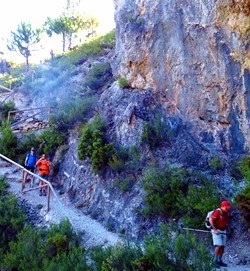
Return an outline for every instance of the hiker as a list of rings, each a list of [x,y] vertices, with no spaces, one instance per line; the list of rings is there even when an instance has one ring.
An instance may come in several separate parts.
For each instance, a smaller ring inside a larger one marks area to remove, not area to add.
[[[50,171],[51,162],[47,159],[45,154],[43,154],[41,158],[36,162],[36,166],[38,167],[38,175],[43,178],[43,179],[48,180],[48,178]],[[42,186],[46,184],[43,180],[39,180],[39,187],[40,187],[39,191],[39,195],[42,196],[42,195],[46,196],[46,186],[42,187]]]
[[[229,201],[225,200],[223,200],[222,202],[221,200],[220,208],[216,209],[212,214],[209,220],[209,221],[211,225],[211,229],[213,241],[213,245],[215,246],[215,252],[214,250],[215,256],[215,262],[217,267],[221,266],[226,267],[227,265],[222,261],[222,257],[224,253],[224,249],[226,244],[226,228],[228,224],[230,218],[228,213],[232,206],[231,205]]]
[[[26,169],[34,173],[37,160],[37,156],[35,152],[35,148],[33,146],[30,151],[31,152],[27,154],[25,159],[24,166]],[[22,190],[25,186],[26,180],[27,180],[28,172],[24,171],[23,174]],[[32,182],[34,176],[32,176],[30,181]]]

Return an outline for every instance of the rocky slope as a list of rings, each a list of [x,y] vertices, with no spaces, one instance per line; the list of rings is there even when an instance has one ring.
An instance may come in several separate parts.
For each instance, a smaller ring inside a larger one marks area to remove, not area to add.
[[[117,62],[115,71],[119,75],[127,79],[131,87],[144,92],[148,89],[152,89],[158,102],[163,108],[166,115],[177,115],[187,121],[191,122],[193,126],[193,132],[201,143],[225,152],[238,153],[249,152],[250,148],[250,61],[249,36],[250,26],[249,13],[250,15],[249,1],[223,1],[207,0],[189,1],[173,0],[169,1],[161,0],[152,1],[148,0],[137,1],[131,0],[114,0],[116,10],[115,15],[117,30],[116,57]]]

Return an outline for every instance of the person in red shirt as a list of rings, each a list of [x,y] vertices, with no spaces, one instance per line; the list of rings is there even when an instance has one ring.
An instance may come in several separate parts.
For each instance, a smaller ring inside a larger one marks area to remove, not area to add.
[[[212,230],[213,245],[215,246],[215,258],[216,266],[228,266],[222,260],[222,256],[223,256],[226,243],[226,229],[229,222],[230,217],[229,216],[229,212],[232,206],[231,205],[229,201],[225,200],[224,199],[221,203],[220,208],[216,209],[212,214],[209,220]]]
[[[49,177],[51,163],[50,161],[46,159],[46,155],[44,153],[41,158],[36,162],[36,166],[38,167],[38,175],[43,178],[43,179],[48,180],[48,175]],[[46,191],[45,187],[41,187],[46,184],[43,180],[39,180],[39,184],[40,188],[39,191],[39,195],[42,196],[42,195],[46,196]]]

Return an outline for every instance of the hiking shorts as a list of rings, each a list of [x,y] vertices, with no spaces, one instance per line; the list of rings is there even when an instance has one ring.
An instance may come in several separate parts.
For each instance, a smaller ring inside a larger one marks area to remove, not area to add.
[[[213,245],[216,246],[225,246],[226,244],[226,230],[223,231],[219,230],[218,229],[218,234],[215,234],[213,230],[210,232],[212,233]]]
[[[33,166],[25,166],[26,169],[34,173],[35,167]]]

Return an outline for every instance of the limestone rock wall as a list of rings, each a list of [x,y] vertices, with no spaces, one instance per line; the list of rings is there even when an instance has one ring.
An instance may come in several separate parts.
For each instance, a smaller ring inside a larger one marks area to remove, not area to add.
[[[198,0],[194,1],[170,0],[114,0],[117,34],[116,55],[117,75],[126,78],[132,88],[139,89],[143,91],[152,88],[158,103],[162,105],[166,113],[180,116],[184,119],[193,123],[194,131],[201,142],[214,144],[217,148],[236,153],[250,152],[250,55],[249,48],[250,18],[250,9],[247,0],[235,1]]]

